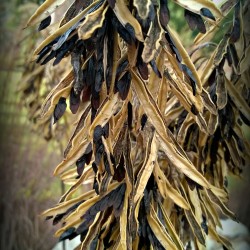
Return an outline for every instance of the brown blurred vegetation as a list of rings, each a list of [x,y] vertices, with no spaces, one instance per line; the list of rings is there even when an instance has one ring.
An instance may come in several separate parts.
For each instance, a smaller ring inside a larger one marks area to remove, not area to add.
[[[46,209],[56,203],[61,192],[60,187],[60,182],[53,178],[52,175],[54,166],[59,162],[59,153],[58,144],[46,141],[39,135],[32,131],[32,126],[27,118],[27,109],[21,105],[20,94],[16,91],[18,86],[23,69],[26,56],[24,52],[25,44],[32,31],[23,31],[24,23],[27,18],[34,10],[37,5],[29,3],[21,5],[24,1],[12,1],[6,2],[0,1],[0,16],[1,20],[0,37],[0,56],[1,60],[0,69],[0,143],[0,182],[1,186],[0,207],[0,249],[11,250],[44,250],[51,249],[58,240],[52,236],[55,228],[52,228],[51,223],[46,223],[39,215]]]

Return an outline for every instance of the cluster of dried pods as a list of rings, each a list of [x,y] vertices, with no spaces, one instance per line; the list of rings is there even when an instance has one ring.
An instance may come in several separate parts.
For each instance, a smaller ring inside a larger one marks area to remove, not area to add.
[[[193,244],[196,249],[204,249],[207,235],[217,240],[227,249],[231,249],[231,244],[216,232],[216,226],[221,226],[217,209],[235,220],[234,214],[225,206],[228,198],[227,187],[227,173],[239,175],[249,158],[250,147],[243,134],[242,125],[250,123],[249,92],[249,67],[246,60],[249,49],[249,33],[243,29],[244,13],[248,11],[248,6],[240,1],[225,1],[219,6],[209,0],[178,0],[172,1],[184,8],[184,15],[189,27],[200,32],[194,40],[197,45],[209,38],[218,28],[222,31],[221,22],[230,12],[234,12],[232,24],[212,53],[209,58],[203,56],[193,59],[187,52],[177,35],[168,24],[170,17],[167,0],[104,0],[90,1],[75,0],[62,16],[59,25],[53,24],[53,32],[36,48],[37,62],[43,65],[52,60],[54,66],[66,57],[70,57],[72,66],[65,76],[47,97],[42,107],[41,117],[42,121],[52,120],[54,124],[62,117],[68,105],[78,123],[64,153],[64,159],[57,167],[54,173],[61,176],[62,180],[71,184],[70,188],[61,198],[58,205],[44,212],[48,219],[53,217],[53,223],[62,222],[62,227],[55,233],[62,240],[81,236],[80,249],[188,249]],[[47,0],[38,9],[28,22],[28,26],[39,23],[39,31],[51,25],[52,16],[67,0]]]
[[[42,104],[46,96],[51,90],[55,84],[55,83],[60,81],[60,77],[64,72],[65,67],[50,68],[52,67],[37,67],[37,65],[33,63],[30,63],[24,66],[23,74],[18,87],[18,91],[21,95],[21,102],[24,107],[28,109],[27,118],[31,121],[32,129],[35,133],[38,133],[44,137],[44,139],[49,140],[53,138],[58,140],[61,136],[61,134],[66,132],[67,128],[64,124],[57,124],[57,126],[53,126],[50,116],[46,119],[40,120],[40,112]],[[26,47],[29,49],[28,54],[30,50],[33,45],[32,43],[31,45]],[[63,65],[70,67],[70,64]]]

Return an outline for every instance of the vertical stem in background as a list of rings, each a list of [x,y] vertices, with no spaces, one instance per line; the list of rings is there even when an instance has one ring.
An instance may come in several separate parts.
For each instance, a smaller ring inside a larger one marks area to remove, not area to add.
[[[61,189],[62,197],[64,195],[65,191],[65,185],[62,179],[61,181]],[[63,155],[63,151],[64,152],[62,143],[59,142],[60,152],[61,155]],[[66,250],[66,245],[64,239],[62,242],[62,250]]]
[[[65,183],[64,185],[63,181],[61,181],[61,188],[62,196],[65,192]],[[66,246],[65,241],[62,241],[62,250],[66,250]],[[62,152],[63,152],[63,151],[62,150]]]

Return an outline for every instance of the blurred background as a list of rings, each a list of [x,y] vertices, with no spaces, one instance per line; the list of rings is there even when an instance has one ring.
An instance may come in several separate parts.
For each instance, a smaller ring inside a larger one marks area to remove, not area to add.
[[[33,50],[45,34],[38,33],[36,29],[23,29],[27,21],[42,0],[11,0],[0,2],[0,106],[0,185],[1,189],[0,204],[0,250],[45,250],[52,249],[58,241],[53,235],[58,227],[52,226],[50,221],[46,221],[39,215],[45,210],[56,204],[65,188],[57,177],[53,177],[53,170],[62,158],[62,152],[72,131],[67,128],[67,117],[57,125],[56,129],[52,128],[50,122],[39,124],[39,110],[44,99],[53,86],[57,84],[67,66],[67,59],[62,61],[62,65],[53,68],[35,65],[32,55]],[[250,229],[249,207],[250,201],[249,197],[250,177],[249,165],[247,162],[242,178],[229,177],[230,200],[229,207],[235,212],[242,223]],[[190,32],[183,18],[183,10],[171,3],[171,23],[182,37],[186,46],[191,47],[191,37],[195,35]]]
[[[30,96],[25,96],[24,92],[19,90],[22,83],[21,78],[25,71],[34,64],[30,61],[30,55],[35,44],[38,33],[33,30],[23,30],[28,19],[38,6],[39,1],[12,0],[12,1],[0,1],[0,56],[1,60],[0,69],[0,151],[0,184],[1,188],[0,205],[0,249],[12,250],[16,249],[23,250],[33,250],[52,249],[58,240],[52,236],[56,230],[51,224],[40,217],[41,212],[55,204],[59,199],[62,191],[60,181],[52,176],[54,167],[58,164],[61,158],[61,143],[55,140],[45,140],[43,134],[35,130],[34,123],[31,117],[31,102],[28,98],[36,98],[35,89],[34,90],[35,97],[31,95],[33,90],[30,90]],[[33,83],[31,78],[29,84]]]

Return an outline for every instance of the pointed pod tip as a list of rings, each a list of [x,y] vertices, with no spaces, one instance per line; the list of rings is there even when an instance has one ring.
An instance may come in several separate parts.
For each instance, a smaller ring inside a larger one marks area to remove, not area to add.
[[[28,21],[25,25],[24,29],[25,29],[31,26],[30,24],[30,20],[28,20]]]
[[[56,167],[55,171],[54,169],[53,175],[54,177],[59,175],[60,174],[58,170],[58,167]]]
[[[38,54],[41,50],[39,47],[35,49],[33,53],[34,56],[38,55]]]

